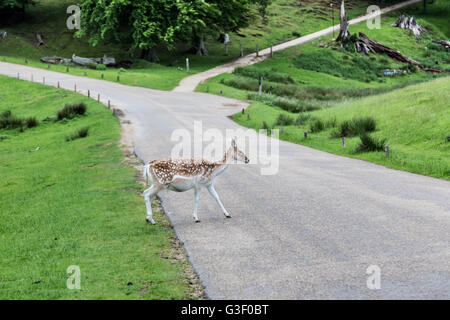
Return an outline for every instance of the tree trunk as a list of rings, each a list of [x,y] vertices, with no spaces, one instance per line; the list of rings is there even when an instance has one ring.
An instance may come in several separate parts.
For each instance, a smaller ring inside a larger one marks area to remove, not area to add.
[[[338,38],[335,40],[338,41],[344,42],[349,35],[350,35],[348,30],[349,26],[348,21],[348,17],[345,11],[345,4],[343,0],[341,5],[340,20],[340,32]]]
[[[155,49],[153,48],[149,48],[147,49],[143,49],[141,54],[141,58],[154,63],[159,63],[160,61]]]
[[[423,0],[423,3],[424,13],[427,13],[427,0]]]
[[[204,44],[204,40],[202,36],[201,38],[200,36],[198,44],[197,52],[196,54],[200,56],[206,56],[208,54]]]
[[[402,15],[392,26],[394,27],[398,27],[404,29],[408,29],[412,31],[416,37],[420,36],[423,33],[427,31],[424,28],[419,25],[414,17],[407,17]]]

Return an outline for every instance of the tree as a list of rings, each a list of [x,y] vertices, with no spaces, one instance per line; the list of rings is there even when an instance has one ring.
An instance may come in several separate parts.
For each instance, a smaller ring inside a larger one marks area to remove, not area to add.
[[[204,45],[204,38],[207,33],[219,33],[234,32],[244,27],[247,27],[250,21],[254,16],[252,9],[256,6],[261,15],[265,14],[266,7],[270,4],[271,0],[229,0],[225,1],[221,0],[185,0],[183,1],[178,1],[178,6],[180,10],[179,21],[181,38],[185,40],[192,40],[197,46],[197,55],[206,55],[207,51]]]
[[[130,44],[132,48],[138,48],[142,50],[142,57],[153,62],[158,62],[159,59],[155,51],[156,46],[163,45],[170,49],[173,45],[175,41],[175,32],[178,12],[176,4],[177,0],[154,0],[150,1],[134,0],[108,0],[104,1],[90,0],[80,0],[82,28],[76,33],[78,37],[88,36],[90,44],[94,46],[101,41],[113,43],[125,43]]]
[[[26,8],[26,7],[30,5],[34,5],[36,2],[33,0],[0,0],[0,13],[7,15],[12,12],[12,13],[16,12],[20,12],[21,14],[25,14]]]

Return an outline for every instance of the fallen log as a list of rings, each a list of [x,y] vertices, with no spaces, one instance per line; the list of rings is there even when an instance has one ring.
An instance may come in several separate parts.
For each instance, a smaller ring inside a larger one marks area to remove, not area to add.
[[[115,58],[111,57],[107,57],[105,54],[103,58],[87,58],[76,56],[74,53],[71,60],[78,65],[87,66],[91,64],[103,64],[106,66],[111,66],[116,64]]]
[[[424,66],[419,62],[409,58],[403,55],[398,51],[388,47],[376,41],[369,38],[364,34],[359,32],[359,36],[362,42],[364,42],[370,49],[371,47],[372,52],[379,54],[379,53],[383,54],[383,53],[388,55],[391,58],[399,62],[405,63],[409,63],[418,66],[421,70]]]
[[[42,63],[43,62],[49,64],[64,64],[69,63],[73,60],[69,59],[65,59],[60,57],[54,56],[45,56],[47,57],[43,57],[40,59]]]
[[[438,41],[434,41],[432,42],[440,45],[441,45],[446,48],[448,48],[446,49],[450,48],[450,41],[442,40],[436,40]]]
[[[418,24],[415,18],[416,17],[407,17],[402,15],[392,26],[394,27],[398,27],[403,29],[407,29],[412,31],[416,37],[420,36],[421,34],[426,32],[426,29],[425,29]]]

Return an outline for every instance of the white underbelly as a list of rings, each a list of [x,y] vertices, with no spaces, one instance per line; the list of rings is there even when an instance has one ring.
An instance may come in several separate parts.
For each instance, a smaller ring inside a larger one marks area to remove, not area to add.
[[[169,190],[179,192],[184,192],[194,188],[195,184],[195,182],[193,181],[185,181],[187,182],[183,182],[171,183],[168,187]]]

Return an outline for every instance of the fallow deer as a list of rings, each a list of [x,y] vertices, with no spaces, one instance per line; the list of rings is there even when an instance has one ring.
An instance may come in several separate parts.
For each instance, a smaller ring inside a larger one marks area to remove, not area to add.
[[[216,201],[224,214],[227,218],[231,218],[231,216],[224,207],[214,187],[214,182],[218,175],[224,172],[232,161],[241,161],[247,163],[250,161],[245,154],[239,150],[234,139],[233,139],[230,147],[220,161],[214,162],[208,161],[204,159],[197,159],[193,158],[189,159],[163,159],[150,161],[144,167],[144,178],[148,187],[150,181],[150,187],[144,191],[144,195],[147,209],[147,222],[155,224],[152,215],[151,201],[161,190],[166,189],[178,192],[184,192],[194,188],[194,215],[195,222],[200,222],[197,213],[198,203],[200,191],[202,187],[206,187],[210,194]]]

